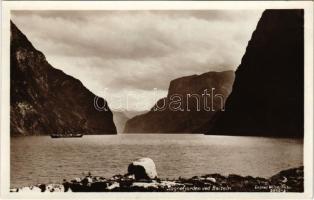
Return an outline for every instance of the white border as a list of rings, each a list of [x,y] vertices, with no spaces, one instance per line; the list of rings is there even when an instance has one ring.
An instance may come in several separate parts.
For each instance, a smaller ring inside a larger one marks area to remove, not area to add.
[[[247,199],[308,199],[312,198],[313,192],[313,2],[307,1],[272,1],[250,2],[240,1],[236,2],[210,1],[212,2],[202,1],[105,1],[47,1],[43,2],[35,1],[4,1],[2,4],[2,37],[1,88],[1,127],[1,141],[1,168],[0,197],[8,199],[24,198],[33,199],[54,198],[71,199],[96,199],[105,197],[111,199],[145,199],[149,198],[154,199],[186,199],[215,198],[224,199],[228,198]],[[9,91],[10,77],[9,75],[10,71],[9,63],[10,57],[10,43],[9,45],[10,37],[10,11],[13,10],[194,10],[221,9],[225,10],[230,9],[284,9],[301,8],[305,10],[305,111],[304,159],[305,193],[73,193],[29,194],[13,193],[9,193],[10,162],[10,142],[9,129],[10,123],[9,119],[10,109]]]

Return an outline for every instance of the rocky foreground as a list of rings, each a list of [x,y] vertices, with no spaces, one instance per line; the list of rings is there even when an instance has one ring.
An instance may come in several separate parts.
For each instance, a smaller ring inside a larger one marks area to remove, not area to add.
[[[282,171],[275,175],[269,178],[265,178],[248,176],[243,177],[238,175],[232,174],[225,176],[218,174],[210,174],[202,176],[197,176],[190,178],[180,178],[173,180],[164,180],[157,178],[157,174],[154,162],[148,158],[142,158],[131,163],[128,168],[128,173],[124,175],[116,175],[110,178],[106,178],[89,174],[87,176],[80,178],[76,178],[70,181],[64,180],[62,184],[40,184],[32,186],[17,188],[12,188],[10,192],[303,192],[304,188],[304,179],[303,166]]]

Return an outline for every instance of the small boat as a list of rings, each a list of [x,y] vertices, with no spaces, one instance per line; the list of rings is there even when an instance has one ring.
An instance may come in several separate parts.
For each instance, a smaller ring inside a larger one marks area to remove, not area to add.
[[[77,133],[74,134],[72,133],[68,134],[52,134],[50,135],[52,139],[53,138],[73,138],[74,137],[75,138],[79,137],[83,137],[83,134]]]

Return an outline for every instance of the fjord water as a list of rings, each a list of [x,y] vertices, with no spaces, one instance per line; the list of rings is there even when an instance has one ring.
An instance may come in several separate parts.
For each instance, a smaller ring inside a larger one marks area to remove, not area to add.
[[[293,139],[253,137],[225,136],[215,136],[188,134],[124,134],[120,135],[86,135],[82,138],[66,138],[52,139],[48,136],[39,136],[15,137],[11,138],[11,187],[17,187],[40,183],[60,183],[64,179],[70,180],[73,178],[82,176],[82,173],[86,173],[90,172],[94,175],[103,176],[109,178],[117,174],[123,174],[127,172],[128,165],[131,161],[140,157],[151,157],[155,162],[159,177],[166,178],[190,177],[212,173],[248,175],[255,176],[268,177],[282,170],[303,165],[303,140]]]

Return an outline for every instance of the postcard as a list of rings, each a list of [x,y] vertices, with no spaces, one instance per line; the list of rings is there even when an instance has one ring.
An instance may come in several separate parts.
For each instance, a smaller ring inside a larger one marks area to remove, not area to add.
[[[209,199],[213,198],[284,199],[310,199],[313,194],[313,3],[308,1],[255,2],[159,1],[2,1],[1,125],[1,199],[41,198],[66,199],[97,199],[101,198],[116,199]]]

